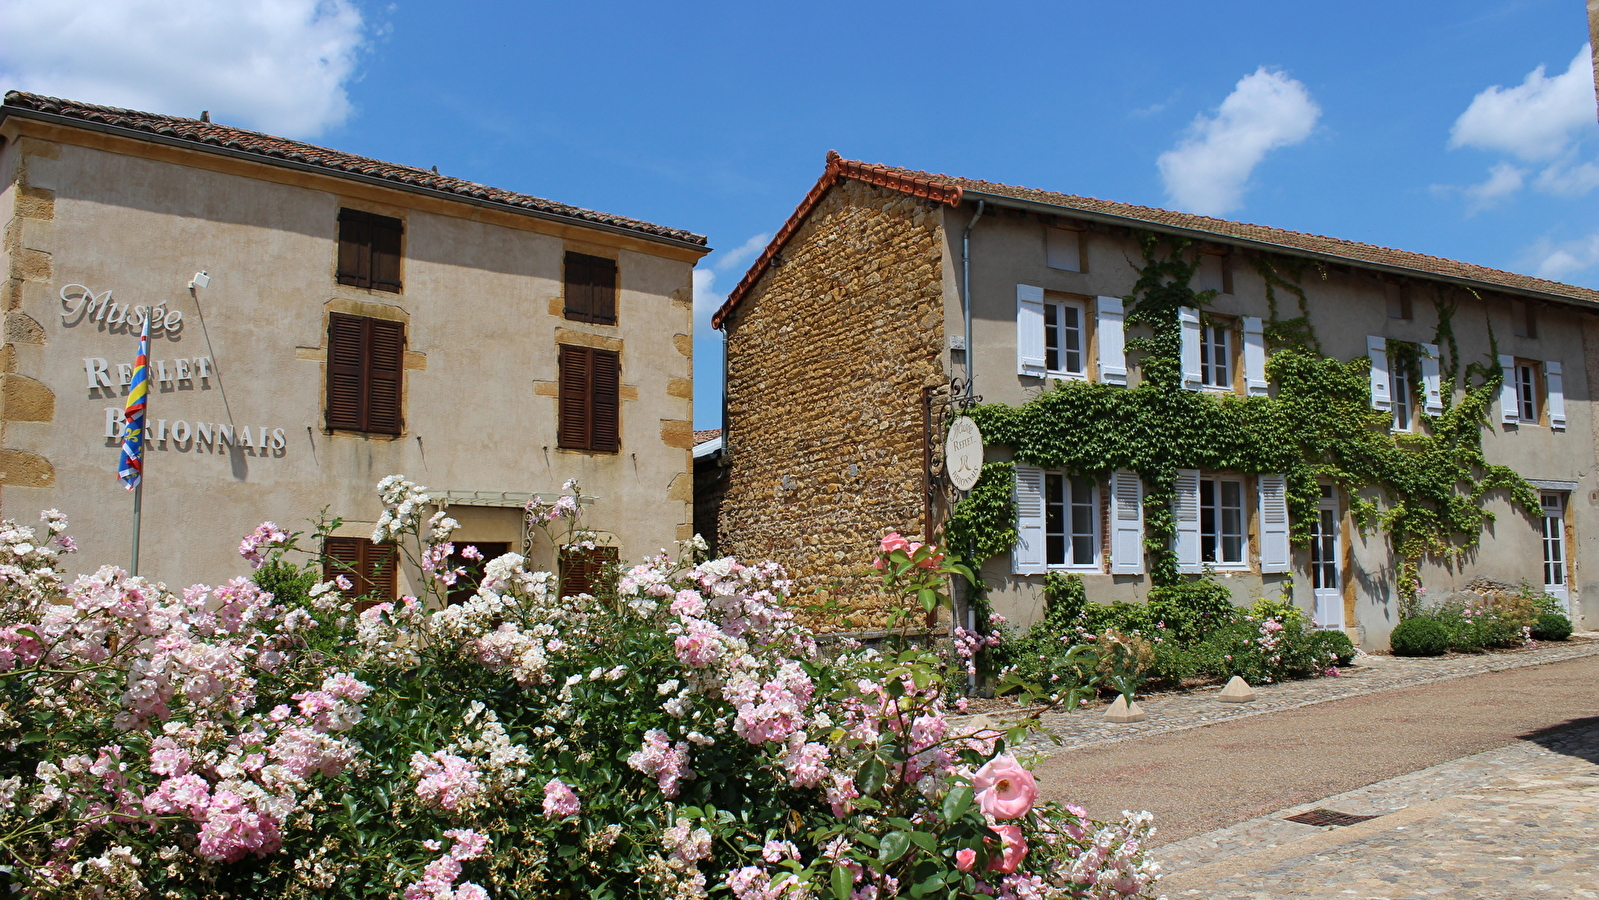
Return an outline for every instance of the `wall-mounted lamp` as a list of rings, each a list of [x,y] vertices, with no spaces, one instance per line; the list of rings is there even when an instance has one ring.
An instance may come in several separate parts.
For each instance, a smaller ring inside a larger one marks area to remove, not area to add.
[[[208,287],[210,279],[206,271],[200,271],[195,274],[187,286],[191,289],[203,289]]]

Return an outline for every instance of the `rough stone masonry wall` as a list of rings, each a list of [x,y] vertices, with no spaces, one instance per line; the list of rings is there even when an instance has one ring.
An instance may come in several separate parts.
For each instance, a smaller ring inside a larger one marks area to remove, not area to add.
[[[832,189],[727,322],[730,479],[721,512],[722,551],[744,560],[772,559],[784,565],[795,580],[793,599],[812,625],[826,631],[871,631],[884,627],[889,609],[868,574],[876,543],[889,530],[916,537],[922,529],[922,389],[942,384],[941,213],[926,201],[845,179]]]
[[[14,200],[10,209],[0,210],[5,220],[0,258],[0,313],[3,317],[3,341],[0,345],[0,492],[4,486],[49,487],[55,483],[55,471],[49,460],[38,454],[8,447],[6,424],[21,422],[51,423],[55,416],[55,395],[42,382],[18,372],[20,345],[43,345],[45,336],[40,324],[22,311],[25,290],[44,287],[51,278],[52,254],[38,247],[48,247],[49,226],[54,218],[54,192],[31,184],[28,166],[33,159],[55,159],[60,153],[56,145],[24,137],[13,150],[14,180],[9,193]],[[4,496],[0,493],[0,512],[4,512]]]

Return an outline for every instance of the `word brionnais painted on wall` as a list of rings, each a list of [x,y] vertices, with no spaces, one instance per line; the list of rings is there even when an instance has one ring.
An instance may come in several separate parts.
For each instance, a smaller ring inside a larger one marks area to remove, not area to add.
[[[70,328],[89,321],[108,333],[140,333],[148,319],[152,339],[160,337],[178,341],[183,324],[183,311],[166,309],[165,300],[151,306],[116,303],[110,289],[98,294],[82,284],[68,284],[60,290],[62,325]],[[234,448],[256,455],[284,456],[287,444],[285,429],[262,425],[237,427],[233,424],[147,418],[146,449],[205,450],[224,454]],[[171,391],[208,390],[216,373],[215,362],[208,356],[150,360],[150,379],[163,395]],[[133,378],[133,363],[113,363],[103,357],[84,357],[83,362],[89,399],[116,397],[117,389],[129,387]],[[113,443],[122,440],[125,423],[124,406],[106,407],[104,437]],[[158,396],[150,412],[160,412]]]

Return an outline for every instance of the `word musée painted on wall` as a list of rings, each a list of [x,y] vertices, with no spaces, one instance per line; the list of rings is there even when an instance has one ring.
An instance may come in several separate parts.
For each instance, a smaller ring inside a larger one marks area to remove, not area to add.
[[[163,300],[152,306],[116,302],[111,289],[98,293],[83,284],[66,284],[60,291],[62,327],[73,328],[88,322],[107,334],[139,334],[148,319],[152,342],[161,338],[176,340],[183,329],[183,311],[169,310]],[[226,453],[231,447],[280,457],[286,450],[286,430],[263,425],[238,427],[231,423],[192,422],[182,419],[149,418],[147,446],[154,449],[203,450]],[[161,395],[183,390],[208,389],[216,367],[209,356],[186,358],[151,358],[149,379]],[[133,380],[133,363],[114,363],[103,357],[84,357],[83,362],[89,399],[115,397],[118,388],[127,388]],[[125,424],[124,407],[106,407],[104,438],[120,442]]]

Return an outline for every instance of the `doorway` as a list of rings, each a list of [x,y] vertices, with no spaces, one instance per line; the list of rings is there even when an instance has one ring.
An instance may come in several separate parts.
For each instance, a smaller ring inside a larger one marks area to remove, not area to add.
[[[1312,522],[1310,571],[1314,597],[1316,626],[1321,629],[1341,630],[1345,627],[1343,596],[1340,566],[1339,514],[1336,487],[1323,484],[1315,518]]]

